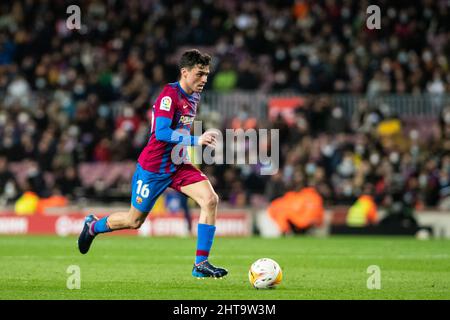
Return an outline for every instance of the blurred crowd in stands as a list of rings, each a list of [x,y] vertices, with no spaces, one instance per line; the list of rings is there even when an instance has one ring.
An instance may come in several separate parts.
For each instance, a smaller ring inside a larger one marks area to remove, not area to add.
[[[0,205],[11,203],[24,191],[32,190],[42,197],[61,193],[73,201],[84,197],[109,201],[104,185],[85,186],[80,171],[81,163],[133,163],[148,140],[151,100],[167,82],[177,81],[177,60],[183,49],[195,47],[213,54],[212,72],[206,90],[226,93],[235,90],[255,90],[266,93],[287,91],[309,96],[304,106],[295,113],[294,125],[289,125],[281,118],[267,123],[257,120],[258,127],[280,129],[281,166],[278,175],[261,176],[250,166],[207,166],[203,167],[224,202],[232,206],[255,205],[269,201],[289,190],[313,184],[324,197],[326,204],[349,204],[362,192],[371,192],[378,202],[385,204],[399,195],[415,206],[450,206],[446,201],[450,194],[450,106],[444,107],[426,139],[416,130],[405,131],[395,111],[386,106],[369,104],[372,98],[384,93],[441,95],[450,92],[450,53],[449,2],[437,0],[407,1],[376,1],[382,13],[381,30],[368,30],[365,25],[367,1],[337,0],[244,1],[230,0],[176,1],[139,0],[119,1],[79,1],[82,25],[80,30],[68,30],[66,24],[68,1],[23,1],[0,2]],[[362,94],[368,97],[350,120],[345,118],[341,108],[327,95],[336,93]],[[130,180],[119,176],[106,190],[116,190],[117,198],[128,201]],[[222,129],[230,126],[233,118],[219,124]],[[245,121],[252,116],[244,112],[238,118]],[[12,172],[9,164],[23,163]],[[26,180],[17,179],[17,173],[25,174]]]

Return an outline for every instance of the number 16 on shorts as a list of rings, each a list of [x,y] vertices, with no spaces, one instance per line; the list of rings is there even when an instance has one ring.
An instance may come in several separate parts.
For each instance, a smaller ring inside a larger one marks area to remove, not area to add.
[[[137,188],[136,192],[138,196],[139,195],[143,198],[148,198],[150,191],[148,187],[148,184],[143,184],[143,182],[142,180],[138,180],[137,183]]]
[[[134,197],[133,202],[136,202],[137,205],[141,205],[145,206],[146,200],[148,200],[150,193],[149,184],[144,182],[143,180],[138,180],[134,186],[132,187],[135,188],[135,193]]]
[[[170,174],[162,174],[150,172],[145,170],[138,164],[133,177],[132,186],[132,204],[135,208],[144,213],[149,213],[157,199],[161,194],[171,183]]]

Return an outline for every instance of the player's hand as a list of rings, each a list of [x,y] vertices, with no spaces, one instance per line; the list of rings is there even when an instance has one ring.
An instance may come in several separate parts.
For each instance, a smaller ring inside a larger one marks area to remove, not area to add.
[[[208,130],[200,136],[199,140],[198,140],[200,145],[204,145],[209,146],[213,148],[215,148],[217,143],[217,138],[218,134],[216,131]]]

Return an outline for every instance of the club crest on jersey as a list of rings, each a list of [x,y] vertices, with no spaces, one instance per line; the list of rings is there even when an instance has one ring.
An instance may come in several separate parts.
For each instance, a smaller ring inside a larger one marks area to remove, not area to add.
[[[182,123],[184,125],[190,124],[194,121],[194,117],[190,116],[184,116],[184,115],[180,117],[179,123]]]
[[[172,99],[168,96],[166,96],[161,99],[160,108],[162,110],[166,111],[170,111],[171,106],[172,102]]]
[[[141,204],[143,200],[141,197],[137,196],[136,198],[136,202],[139,204]]]

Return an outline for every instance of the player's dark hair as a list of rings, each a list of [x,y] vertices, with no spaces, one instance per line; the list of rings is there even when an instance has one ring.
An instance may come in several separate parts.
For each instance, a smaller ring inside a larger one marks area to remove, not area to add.
[[[179,64],[179,68],[181,71],[181,68],[186,68],[190,70],[198,64],[202,66],[209,66],[211,61],[211,56],[205,53],[201,53],[199,50],[195,49],[191,49],[184,52],[181,57]]]

